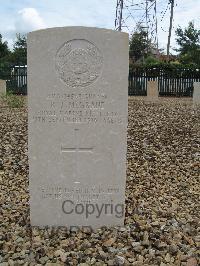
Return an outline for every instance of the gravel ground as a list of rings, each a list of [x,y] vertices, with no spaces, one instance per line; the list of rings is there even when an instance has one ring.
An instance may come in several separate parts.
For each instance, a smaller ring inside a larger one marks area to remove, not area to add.
[[[101,228],[91,233],[86,230],[75,232],[71,232],[63,228],[45,229],[31,228],[29,220],[28,168],[27,151],[27,109],[9,109],[5,107],[0,107],[0,266],[13,265],[45,265],[49,266],[58,265],[109,265],[162,266],[168,265],[195,266],[199,265],[200,229],[199,223],[200,205],[199,193],[200,139],[200,108],[193,108],[191,101],[180,99],[162,99],[157,103],[146,103],[140,98],[130,98],[129,103],[129,116],[128,139],[126,203],[126,212],[125,227],[115,228]]]

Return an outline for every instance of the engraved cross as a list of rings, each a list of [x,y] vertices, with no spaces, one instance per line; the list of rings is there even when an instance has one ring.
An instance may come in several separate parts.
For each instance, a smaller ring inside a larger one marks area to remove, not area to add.
[[[93,148],[95,147],[80,147],[79,141],[79,137],[78,135],[79,129],[74,129],[75,135],[75,143],[74,147],[67,147],[61,146],[61,152],[64,153],[75,153],[74,172],[74,179],[77,180],[73,183],[80,183],[80,181],[78,181],[79,171],[79,153],[93,153]]]

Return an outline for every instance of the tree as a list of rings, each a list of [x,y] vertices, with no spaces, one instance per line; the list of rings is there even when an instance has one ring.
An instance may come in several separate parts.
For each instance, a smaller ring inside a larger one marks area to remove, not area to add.
[[[144,57],[145,53],[147,53],[148,47],[147,32],[143,29],[140,27],[138,27],[138,28],[133,34],[129,44],[129,56],[133,61],[137,61],[142,58]]]
[[[196,64],[200,65],[200,30],[197,29],[196,30],[193,22],[189,22],[188,27],[183,30],[180,26],[177,28],[175,32],[177,37],[176,40],[176,41],[179,46],[180,47],[177,49],[175,50],[179,52],[180,60],[182,63],[189,64],[193,63]]]
[[[0,33],[0,58],[2,58],[8,55],[9,53],[8,45],[6,41],[4,43],[2,40],[2,36]]]
[[[2,42],[2,37],[0,34],[0,78],[3,78],[8,76],[9,74],[10,76],[10,68],[14,66],[15,65],[26,65],[27,63],[27,50],[26,37],[19,34],[17,34],[17,38],[14,44],[13,51],[10,51],[8,48],[7,42]]]
[[[131,62],[132,60],[132,63],[138,61],[143,61],[141,62],[145,63],[146,58],[150,57],[156,59],[153,61],[158,61],[156,58],[159,52],[160,54],[161,50],[162,49],[158,49],[156,45],[150,40],[152,39],[148,39],[148,33],[145,29],[140,26],[138,26],[136,30],[133,34],[131,40],[130,38],[129,47],[129,57]]]
[[[25,35],[16,34],[17,39],[16,42],[14,44],[14,48],[12,56],[12,60],[16,63],[14,64],[22,65],[26,65],[27,63],[27,39]]]
[[[5,77],[6,77],[9,70],[8,63],[8,59],[11,54],[11,53],[8,47],[8,43],[6,41],[4,42],[3,43],[2,36],[0,33],[0,79],[5,79]]]

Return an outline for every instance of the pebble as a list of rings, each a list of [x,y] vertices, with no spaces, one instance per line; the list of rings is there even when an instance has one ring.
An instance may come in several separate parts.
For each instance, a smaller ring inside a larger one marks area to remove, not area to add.
[[[198,266],[198,262],[197,262],[196,258],[190,258],[187,260],[187,264],[185,265],[190,266]]]
[[[169,252],[173,255],[177,253],[178,249],[178,247],[174,244],[173,244],[169,246]]]
[[[133,242],[131,243],[132,247],[136,247],[141,246],[141,243],[139,242]]]
[[[118,266],[123,265],[124,265],[125,261],[125,258],[121,256],[116,256],[115,259],[115,265],[120,265]]]
[[[46,255],[45,257],[41,257],[39,260],[41,264],[45,264],[49,259]]]
[[[142,245],[147,246],[149,246],[150,242],[149,241],[149,236],[147,231],[145,231],[143,237]]]
[[[165,257],[165,261],[168,262],[172,261],[171,260],[170,254],[168,252]]]
[[[114,266],[115,264],[115,260],[114,259],[112,260],[108,260],[107,263],[108,266]]]
[[[197,143],[199,132],[200,109],[193,110],[191,99],[160,98],[157,104],[144,102],[141,98],[134,97],[129,100],[128,144],[127,157],[126,208],[125,222],[124,226],[109,228],[104,227],[92,232],[86,229],[80,231],[75,227],[71,230],[55,230],[43,228],[30,227],[29,206],[28,171],[27,144],[27,108],[13,110],[6,108],[0,108],[0,152],[3,156],[0,160],[1,211],[0,220],[1,227],[0,238],[0,266],[22,265],[27,266],[45,265],[50,266],[77,265],[86,266],[91,265],[98,266],[111,265],[160,266],[196,266],[200,265],[197,248],[199,244],[197,211],[199,190],[198,178],[199,154]]]

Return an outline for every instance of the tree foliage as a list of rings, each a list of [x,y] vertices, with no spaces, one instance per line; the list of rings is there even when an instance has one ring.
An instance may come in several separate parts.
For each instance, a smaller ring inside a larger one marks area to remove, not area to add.
[[[2,58],[8,55],[9,53],[8,45],[6,41],[4,42],[3,43],[2,36],[0,33],[0,58]]]
[[[13,46],[13,50],[10,50],[7,43],[2,41],[2,36],[0,33],[0,78],[6,78],[6,77],[10,72],[10,68],[17,65],[26,65],[27,63],[27,49],[26,36],[25,36],[18,34],[16,36],[16,40]]]
[[[7,42],[3,42],[1,33],[0,36],[0,58],[2,58],[9,54],[9,51]]]
[[[9,65],[8,61],[9,63],[9,58],[11,54],[10,50],[9,50],[7,42],[3,42],[1,33],[0,35],[0,78],[4,78],[5,77],[7,72],[9,68],[8,65]]]
[[[13,61],[17,63],[15,64],[22,65],[26,65],[27,63],[27,41],[26,36],[18,34],[16,36],[17,38],[14,44],[13,57]]]
[[[176,41],[179,46],[179,48],[175,50],[179,52],[179,54],[181,63],[188,64],[195,64],[200,65],[200,31],[199,29],[195,29],[195,26],[193,22],[189,22],[188,27],[183,30],[180,26],[177,28],[175,32],[177,37],[176,36]]]
[[[138,28],[133,34],[129,44],[129,57],[134,61],[136,61],[144,57],[145,54],[147,53],[148,47],[147,32],[143,29],[140,27],[138,27]]]

